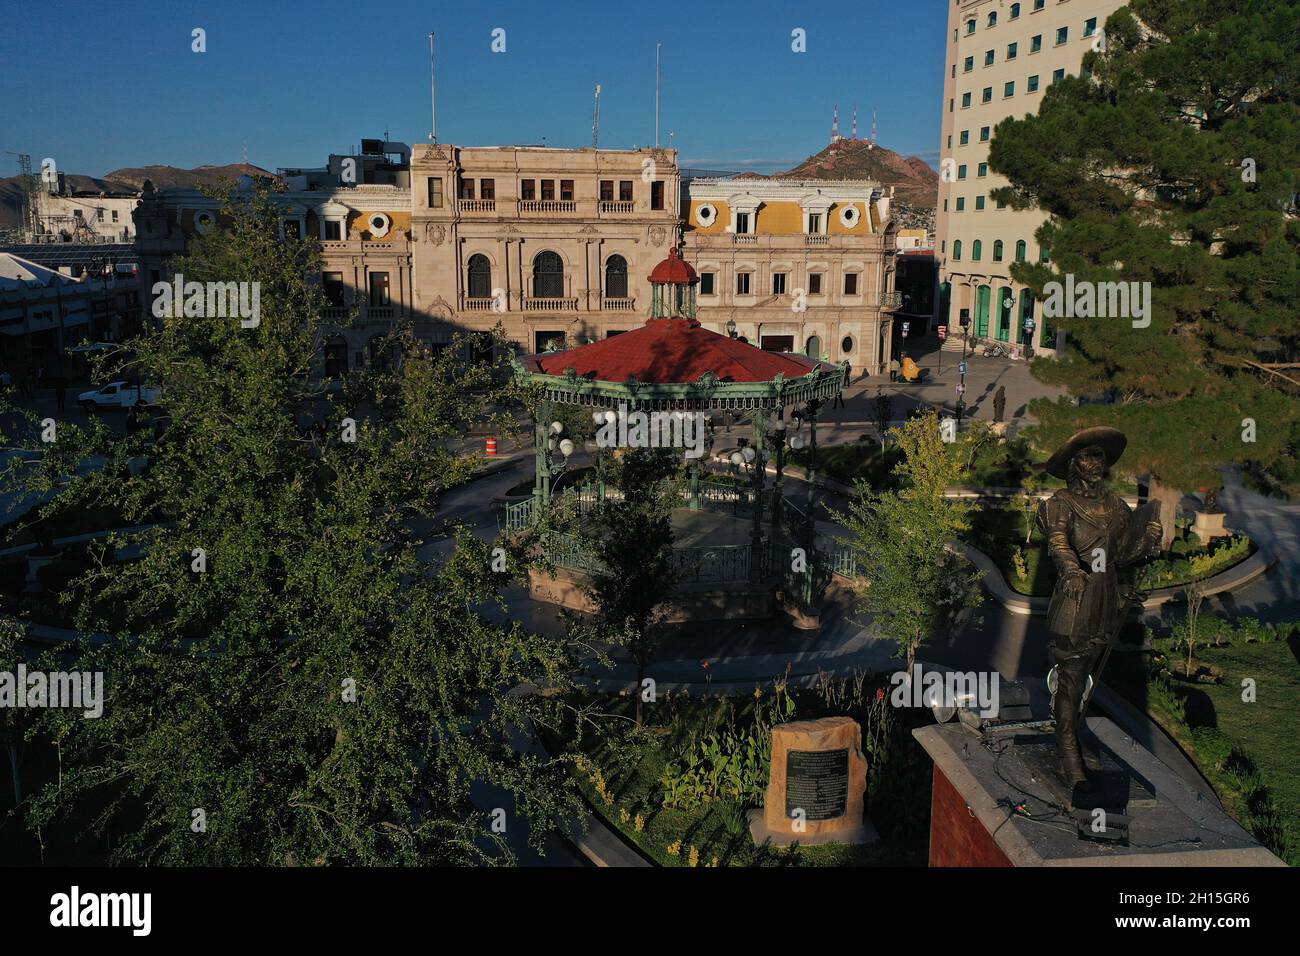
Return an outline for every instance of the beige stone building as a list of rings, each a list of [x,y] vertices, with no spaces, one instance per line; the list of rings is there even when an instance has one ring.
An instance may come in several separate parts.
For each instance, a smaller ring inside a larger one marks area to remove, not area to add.
[[[440,144],[417,147],[412,163],[411,217],[416,310],[433,321],[430,333],[436,341],[456,328],[487,329],[500,322],[511,340],[530,352],[595,340],[642,325],[649,310],[649,273],[679,238],[680,179],[675,151],[663,149],[611,150],[526,147],[462,147]]]
[[[936,236],[940,286],[938,321],[953,330],[945,345],[960,349],[959,321],[963,310],[969,311],[971,336],[1022,346],[1028,344],[1024,320],[1034,319],[1033,348],[1051,350],[1062,344],[1031,293],[1010,279],[1012,262],[1044,260],[1048,253],[1038,248],[1034,235],[1044,217],[1038,210],[1016,211],[995,202],[989,193],[1008,182],[987,169],[992,131],[1003,118],[1037,112],[1045,89],[1066,75],[1079,73],[1083,57],[1097,42],[1107,17],[1123,4],[1121,0],[949,0],[941,147],[941,176]]]
[[[854,373],[883,371],[897,348],[890,310],[899,305],[894,288],[896,225],[891,215],[891,194],[876,182],[773,179],[694,179],[688,184],[689,207],[684,228],[684,256],[699,273],[698,318],[708,328],[734,334],[769,350],[799,352],[836,362],[849,360]]]

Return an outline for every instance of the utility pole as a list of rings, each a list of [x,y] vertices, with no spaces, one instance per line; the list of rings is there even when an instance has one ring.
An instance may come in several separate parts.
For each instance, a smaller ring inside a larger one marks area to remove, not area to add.
[[[593,149],[598,149],[598,135],[600,115],[600,102],[601,86],[598,82],[595,86],[595,95],[592,132],[592,145]]]
[[[660,144],[660,84],[661,78],[660,67],[662,42],[656,44],[656,62],[655,85],[655,147],[658,148]]]
[[[431,31],[428,35],[429,41],[431,81],[431,130],[429,136],[430,143],[436,144],[436,84],[435,61],[435,34]]]

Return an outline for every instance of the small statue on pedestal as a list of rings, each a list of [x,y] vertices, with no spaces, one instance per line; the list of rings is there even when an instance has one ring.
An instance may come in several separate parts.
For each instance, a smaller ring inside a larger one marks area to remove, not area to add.
[[[1056,680],[1054,703],[1057,749],[1063,778],[1073,785],[1087,781],[1086,769],[1101,770],[1100,757],[1082,748],[1079,737],[1081,718],[1092,683],[1099,680],[1108,647],[1117,635],[1130,603],[1139,597],[1133,585],[1131,567],[1158,547],[1162,536],[1156,502],[1146,504],[1135,514],[1125,501],[1105,488],[1106,471],[1121,457],[1128,441],[1122,432],[1110,427],[1093,427],[1077,433],[1041,467],[1068,484],[1039,506],[1037,520],[1058,575],[1047,615]]]

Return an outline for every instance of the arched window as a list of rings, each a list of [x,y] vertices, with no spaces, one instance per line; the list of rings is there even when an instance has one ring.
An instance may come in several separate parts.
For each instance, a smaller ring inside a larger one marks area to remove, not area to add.
[[[981,259],[982,251],[982,240],[974,240],[972,248],[972,261],[978,261]]]
[[[1019,262],[1023,262],[1026,260],[1027,250],[1027,245],[1025,240],[1018,240],[1016,244],[1015,255],[1015,261]]]
[[[468,262],[468,293],[470,298],[490,298],[492,294],[491,289],[491,267],[488,258],[480,253],[471,256]]]
[[[617,254],[609,257],[606,262],[605,273],[605,297],[610,298],[626,298],[628,294],[628,268],[625,258]]]
[[[953,260],[961,260],[962,254],[962,240],[954,240],[953,247]]]
[[[817,359],[821,359],[822,350],[821,341],[819,336],[813,335],[807,339],[806,345],[805,354],[810,357]]]
[[[994,262],[1001,262],[1003,259],[1004,249],[1004,245],[1003,241],[999,239],[994,241],[992,258]]]
[[[988,14],[987,21],[987,29],[996,26],[997,22],[997,11],[993,11]]]
[[[533,262],[533,298],[564,298],[564,278],[563,261],[556,252],[546,251],[537,254]]]

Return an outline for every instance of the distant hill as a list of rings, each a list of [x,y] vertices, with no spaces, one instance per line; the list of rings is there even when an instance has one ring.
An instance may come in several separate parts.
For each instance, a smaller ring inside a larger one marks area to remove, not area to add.
[[[164,165],[120,168],[105,175],[106,179],[129,184],[131,188],[142,189],[145,179],[150,180],[157,189],[180,187],[185,188],[195,188],[215,185],[223,179],[234,179],[242,175],[274,178],[274,174],[253,164],[235,163],[220,166],[206,165],[185,169]]]
[[[905,158],[896,152],[869,140],[842,140],[829,146],[792,169],[775,174],[776,176],[831,180],[854,179],[872,179],[895,187],[895,194],[901,200],[917,207],[934,207],[937,203],[939,176],[927,163],[915,156]]]

